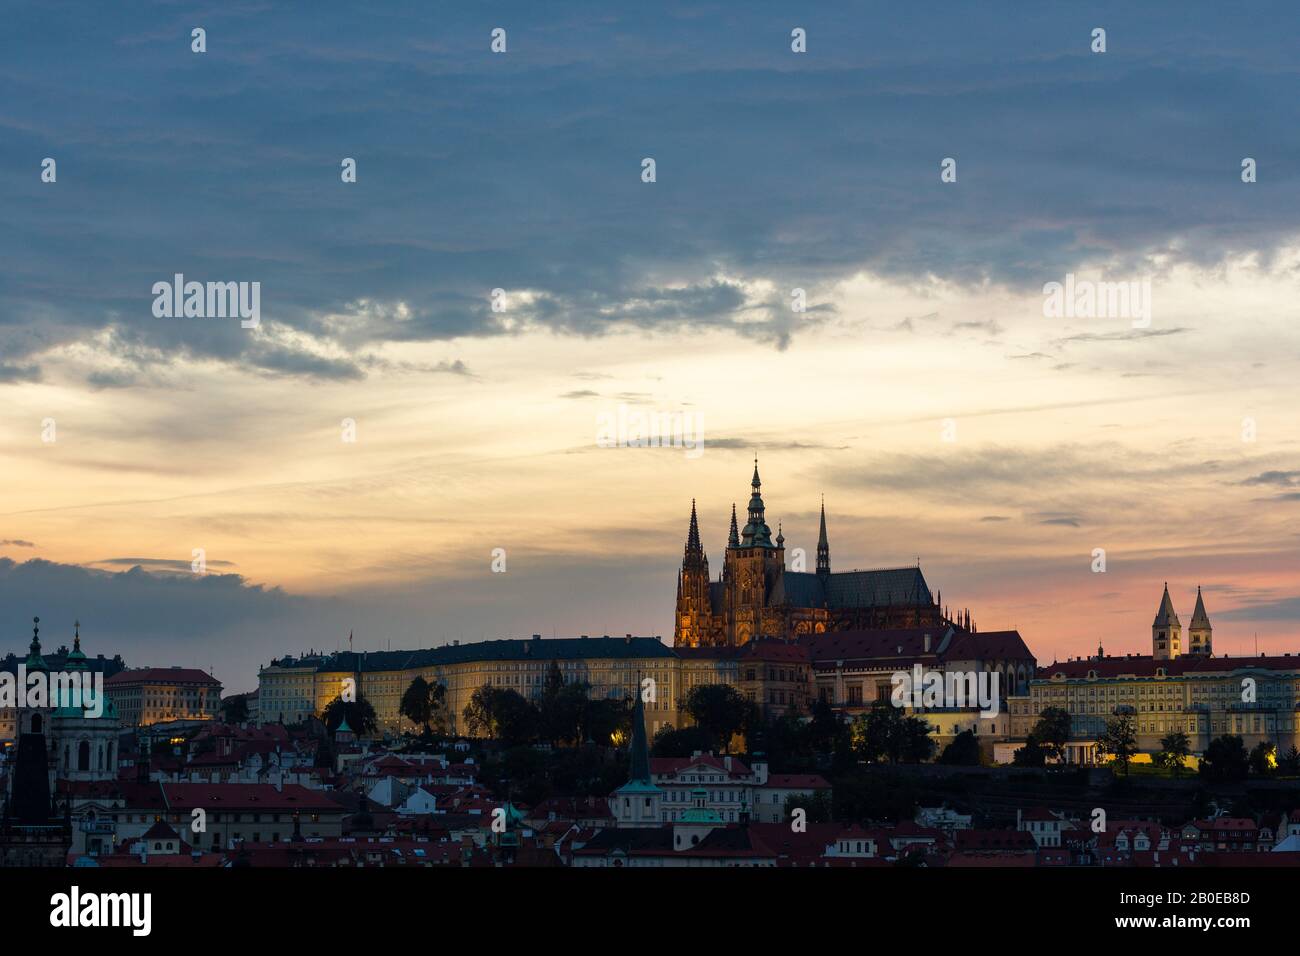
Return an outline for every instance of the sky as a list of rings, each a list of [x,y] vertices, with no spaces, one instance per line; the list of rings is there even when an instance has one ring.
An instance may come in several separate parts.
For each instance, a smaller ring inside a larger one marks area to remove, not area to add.
[[[948,606],[970,608],[980,629],[1018,628],[1039,660],[1150,650],[1150,626],[1166,580],[1185,627],[1202,586],[1219,653],[1300,652],[1300,305],[1300,88],[1291,8],[1282,3],[986,3],[935,8],[883,3],[418,3],[53,3],[8,12],[0,46],[0,652],[24,650],[37,615],[47,648],[68,642],[78,619],[85,649],[140,664],[210,667],[232,692],[254,688],[259,664],[310,649],[413,647],[501,637],[671,633],[675,580],[693,498],[713,571],[720,572],[732,502],[743,510],[756,454],[770,523],[811,555],[824,494],[834,570],[920,564]],[[246,329],[237,317],[156,317],[153,286],[180,273],[187,281],[260,283],[260,324]],[[606,441],[605,425],[637,416],[675,417],[703,435],[702,449]],[[1132,283],[1129,308],[1053,310],[1048,284]]]

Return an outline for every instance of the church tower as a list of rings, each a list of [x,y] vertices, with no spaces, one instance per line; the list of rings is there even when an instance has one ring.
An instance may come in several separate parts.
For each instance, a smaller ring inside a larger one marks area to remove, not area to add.
[[[709,598],[709,575],[708,564],[699,535],[695,501],[693,500],[683,562],[679,576],[674,634],[674,644],[680,646],[697,646],[708,643],[711,630],[711,606]]]
[[[1173,660],[1181,654],[1181,624],[1173,606],[1166,581],[1161,603],[1152,625],[1153,658],[1157,660]]]
[[[1200,586],[1198,586],[1197,599],[1193,616],[1189,629],[1189,635],[1190,643],[1188,653],[1207,657],[1212,656],[1212,627],[1205,609]]]
[[[771,531],[765,519],[765,507],[761,493],[761,482],[755,458],[746,526],[740,530],[738,543],[727,548],[724,579],[727,621],[730,630],[725,636],[727,643],[738,646],[765,634],[764,612],[770,590],[784,572],[784,557],[783,538],[774,543]]]
[[[660,824],[662,814],[663,790],[654,784],[650,768],[648,739],[645,728],[643,700],[638,679],[632,715],[629,780],[610,795],[609,806],[617,827],[655,827]]]
[[[824,501],[824,496],[821,504],[820,527],[816,558],[816,574],[825,584],[831,573],[830,569],[829,548],[827,534]]]

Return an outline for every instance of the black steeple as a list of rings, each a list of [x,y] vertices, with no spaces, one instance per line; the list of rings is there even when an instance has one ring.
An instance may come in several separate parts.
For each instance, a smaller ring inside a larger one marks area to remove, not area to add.
[[[824,577],[830,575],[829,548],[827,534],[824,501],[823,496],[821,507],[819,538],[817,548],[816,571],[818,575]]]

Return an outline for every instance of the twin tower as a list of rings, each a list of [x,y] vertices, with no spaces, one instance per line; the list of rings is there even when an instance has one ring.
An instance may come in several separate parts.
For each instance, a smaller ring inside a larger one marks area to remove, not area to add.
[[[1204,604],[1199,585],[1195,607],[1188,632],[1189,646],[1185,652],[1182,648],[1182,628],[1171,599],[1166,582],[1161,603],[1152,626],[1153,658],[1157,660],[1171,660],[1183,655],[1212,656],[1212,628]]]

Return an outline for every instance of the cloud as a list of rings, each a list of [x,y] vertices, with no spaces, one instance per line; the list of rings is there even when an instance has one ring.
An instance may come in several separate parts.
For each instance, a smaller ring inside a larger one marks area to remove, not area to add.
[[[1286,487],[1293,487],[1300,484],[1300,471],[1269,470],[1250,477],[1239,483],[1248,486],[1272,485]]]
[[[1059,526],[1063,526],[1077,528],[1082,525],[1082,519],[1077,516],[1066,514],[1035,514],[1033,516],[1040,525]]]
[[[70,632],[71,618],[78,617],[90,633],[111,634],[116,641],[130,640],[135,657],[146,656],[159,664],[175,654],[191,660],[211,636],[242,626],[274,627],[274,622],[283,615],[302,609],[304,599],[291,597],[279,589],[250,584],[237,574],[157,574],[138,565],[120,573],[35,559],[20,563],[0,557],[0,605],[7,609],[9,634],[20,633],[19,624],[36,616]]]
[[[92,562],[97,566],[114,566],[130,568],[139,568],[149,571],[163,572],[168,571],[181,572],[194,575],[192,561],[173,559],[128,557],[115,557]],[[205,566],[210,567],[234,567],[233,562],[218,560],[205,560]]]
[[[1244,606],[1216,613],[1215,618],[1227,621],[1300,621],[1300,595],[1248,604]]]
[[[880,24],[852,5],[818,10],[810,28],[817,54],[797,58],[762,37],[788,36],[787,9],[773,1],[751,4],[741,25],[721,6],[693,12],[674,2],[661,17],[631,6],[592,17],[583,3],[505,3],[498,12],[511,23],[512,53],[485,57],[480,15],[470,8],[432,12],[411,2],[361,23],[344,8],[320,8],[309,38],[289,8],[225,17],[218,57],[239,67],[215,80],[150,10],[60,9],[11,19],[4,138],[13,157],[41,154],[60,143],[58,183],[17,186],[7,198],[0,296],[0,382],[36,381],[53,350],[110,332],[148,367],[208,359],[278,377],[352,382],[368,373],[367,350],[394,343],[512,335],[531,326],[587,337],[626,327],[648,330],[717,329],[782,349],[833,311],[816,293],[862,270],[922,286],[936,280],[1031,289],[1087,260],[1123,267],[1174,262],[1217,264],[1229,251],[1268,257],[1297,232],[1300,193],[1237,180],[1241,129],[1258,157],[1300,154],[1300,128],[1282,121],[1300,89],[1283,43],[1227,9],[1199,9],[1171,30],[1163,12],[1104,2],[1095,12],[1125,35],[1125,56],[1090,56],[1069,10],[954,10],[939,27],[917,9]],[[180,271],[193,279],[261,281],[264,327],[255,333],[227,320],[156,320],[150,313],[151,285]],[[1185,333],[1185,328],[1071,335],[1069,343],[1120,341]],[[141,385],[129,369],[92,375],[96,389]],[[941,186],[938,160],[956,153],[961,179]],[[787,295],[794,286],[809,290],[810,312],[793,315]],[[340,156],[358,159],[358,183],[340,182]],[[641,182],[640,160],[655,157],[659,181]],[[494,314],[488,296],[503,287],[512,305]],[[957,326],[998,334],[998,322],[970,319]],[[995,36],[1003,56],[990,58],[979,37]],[[68,67],[51,80],[45,65],[55,56]],[[1108,149],[1096,151],[1096,129],[1108,130]]]
[[[20,539],[5,539],[0,541],[0,546],[8,546],[28,548],[34,548],[35,544],[32,542]]]
[[[0,364],[0,383],[29,382],[41,381],[42,375],[40,368],[35,365],[24,365]]]

